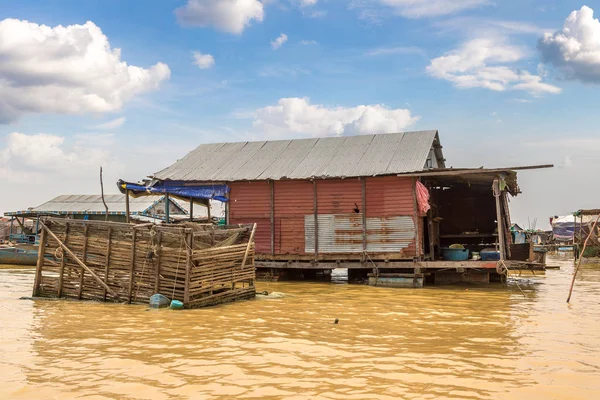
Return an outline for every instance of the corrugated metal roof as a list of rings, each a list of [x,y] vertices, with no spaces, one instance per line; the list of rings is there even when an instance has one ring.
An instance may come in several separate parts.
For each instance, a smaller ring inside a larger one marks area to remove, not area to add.
[[[28,210],[14,213],[6,213],[6,215],[33,214],[45,213],[52,214],[105,214],[106,212],[101,195],[61,195],[39,206]],[[142,196],[135,198],[130,196],[130,214],[141,214],[147,211],[157,204],[163,201],[164,196]],[[109,209],[109,214],[125,214],[126,210],[125,199],[125,195],[121,194],[113,194],[109,195],[105,195],[105,200]],[[170,200],[176,204],[181,210],[186,210],[177,201],[171,198]]]
[[[177,180],[206,182],[217,181],[226,182],[247,180],[329,178],[388,175],[422,171],[437,138],[437,130],[425,131],[312,139],[207,144],[201,145],[171,166],[157,173],[152,177],[162,180]]]

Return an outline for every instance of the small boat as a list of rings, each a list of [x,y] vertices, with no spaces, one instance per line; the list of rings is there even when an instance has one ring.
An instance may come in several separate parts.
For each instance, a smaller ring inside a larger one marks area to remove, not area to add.
[[[16,265],[35,266],[37,263],[38,251],[34,249],[26,249],[13,246],[5,246],[0,248],[0,264]]]

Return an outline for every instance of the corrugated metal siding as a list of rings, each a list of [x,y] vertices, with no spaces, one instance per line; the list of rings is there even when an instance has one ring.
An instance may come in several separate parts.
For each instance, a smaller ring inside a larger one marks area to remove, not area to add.
[[[274,186],[275,212],[276,229],[275,234],[275,252],[278,254],[303,254],[305,246],[304,241],[304,221],[305,215],[313,215],[314,200],[313,199],[313,183],[309,181],[275,181]]]
[[[319,253],[362,253],[362,214],[348,214],[340,215],[327,214],[323,215],[318,215],[318,233]],[[314,253],[315,232],[314,219],[314,215],[306,215],[304,223],[305,231],[306,253]]]
[[[261,180],[266,179],[279,180],[283,178],[308,179],[315,177],[334,178],[385,175],[423,171],[427,158],[436,138],[437,131],[428,131],[370,135],[261,142],[247,142],[210,144],[202,145],[171,166],[154,174],[155,178],[163,180],[211,181]]]
[[[257,229],[255,235],[255,244],[257,253],[271,253],[270,207],[270,188],[267,182],[262,181],[260,182],[236,182],[229,184],[230,190],[230,203],[229,207],[230,223],[235,224],[257,223]]]
[[[336,215],[318,215],[319,253],[363,253],[363,219],[362,214],[354,214]],[[367,218],[367,251],[372,254],[379,253],[397,253],[409,247],[414,241],[415,225],[411,216],[396,216],[394,217],[375,217]],[[306,252],[312,254],[315,250],[314,246],[315,238],[314,216],[306,214],[304,222],[305,232]]]
[[[413,182],[412,178],[389,176],[384,177],[374,177],[366,178],[366,201],[367,205],[366,209],[367,217],[393,217],[404,216],[409,217],[412,231],[409,244],[405,247],[404,253],[410,257],[416,255],[415,236],[414,201],[413,192]],[[403,228],[398,227],[395,229],[410,229],[406,220]],[[396,232],[395,234],[405,237],[409,234]]]
[[[367,218],[367,252],[372,253],[390,253],[399,252],[406,249],[405,253],[409,256],[413,254],[409,246],[414,245],[415,225],[412,216],[395,216],[393,217],[375,217]]]
[[[362,184],[360,180],[356,178],[351,178],[342,180],[321,180],[317,181],[318,214],[351,214],[357,205],[359,209],[362,207]]]

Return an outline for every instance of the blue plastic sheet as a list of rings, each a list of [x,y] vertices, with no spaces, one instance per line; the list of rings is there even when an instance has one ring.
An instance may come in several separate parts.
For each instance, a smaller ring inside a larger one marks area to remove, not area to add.
[[[181,181],[161,181],[146,185],[148,186],[126,182],[119,180],[118,185],[121,192],[128,190],[135,196],[146,195],[169,194],[178,197],[185,198],[217,200],[223,202],[228,202],[227,196],[230,190],[227,185],[191,185],[190,183]]]

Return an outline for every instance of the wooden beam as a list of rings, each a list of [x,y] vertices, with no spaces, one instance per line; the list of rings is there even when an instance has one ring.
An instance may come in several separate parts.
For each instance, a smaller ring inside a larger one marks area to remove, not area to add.
[[[317,185],[317,180],[313,180],[313,198],[314,220],[314,260],[318,262],[319,254],[319,237],[318,230],[319,232],[318,215],[318,208]]]
[[[42,227],[43,231],[47,232],[54,240],[58,242],[59,246],[78,264],[83,268],[104,288],[117,299],[119,300],[120,298],[116,292],[112,289],[95,274],[93,270],[92,270],[67,247],[45,224],[41,222]]]
[[[87,260],[88,234],[89,234],[89,225],[85,225],[84,228],[84,234],[82,252],[82,262],[85,264]],[[83,293],[84,277],[84,270],[82,267],[81,271],[80,282],[78,292],[78,299],[81,300],[82,298]]]
[[[59,270],[59,274],[58,287],[57,295],[59,298],[62,297],[64,277],[64,271],[66,264],[66,255],[63,250],[63,253]],[[68,243],[68,237],[70,228],[70,224],[67,220],[65,223],[65,230],[63,243],[64,241],[65,245]]]
[[[269,183],[270,189],[270,218],[271,250],[271,254],[275,255],[275,206],[274,201],[275,203],[274,190],[274,181],[270,179]]]
[[[47,236],[44,230],[42,230],[42,234],[40,240],[38,248],[38,255],[36,268],[36,272],[34,280],[34,287],[32,295],[34,297],[38,296],[40,289],[41,282],[42,278],[42,271],[44,263],[45,258],[44,257],[46,244],[47,240]]]
[[[109,273],[109,269],[111,258],[110,258],[112,246],[112,226],[108,226],[107,239],[107,244],[105,262],[105,282],[108,282]],[[103,300],[106,301],[107,293],[106,289],[104,289],[103,292]]]
[[[505,252],[504,233],[502,212],[500,199],[501,193],[498,179],[495,179],[493,183],[493,193],[495,198],[496,206],[497,227],[498,233],[499,242],[500,260],[505,260]]]
[[[130,223],[130,212],[129,193],[129,189],[126,189],[125,192],[126,210],[126,223]]]
[[[444,169],[428,170],[421,172],[402,174],[398,174],[398,176],[405,177],[416,177],[439,176],[450,176],[471,175],[497,173],[515,171],[525,170],[542,169],[553,168],[554,164],[544,164],[542,165],[523,166],[500,168],[472,168],[456,169],[448,168]]]
[[[136,244],[137,230],[134,226],[132,229],[132,240],[130,258],[129,274],[128,297],[128,303],[131,303],[132,298],[133,286],[134,277],[135,263]]]

